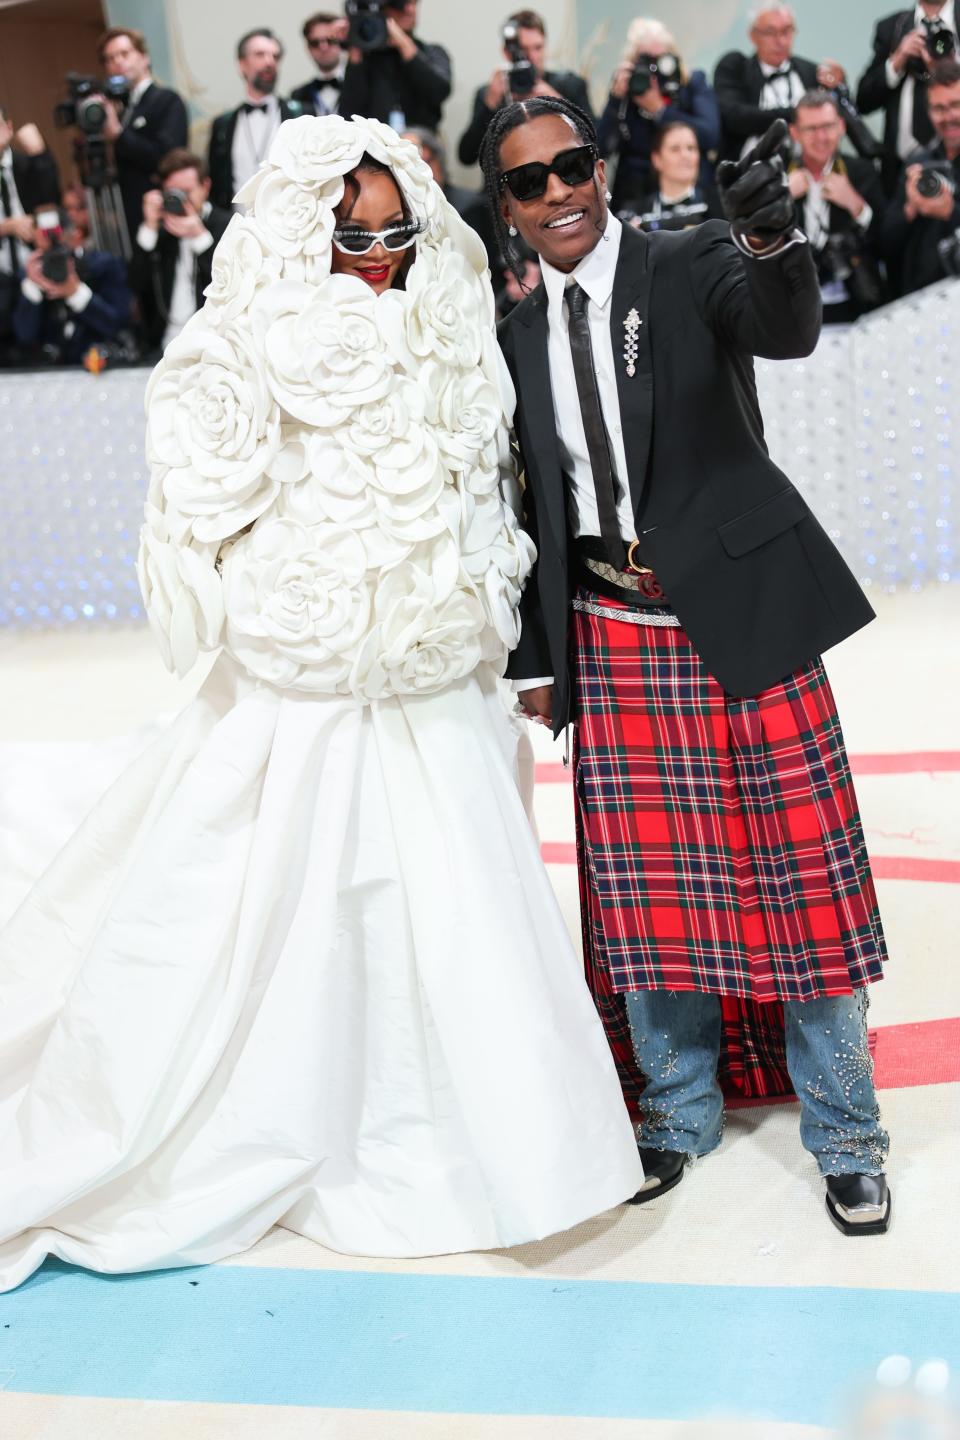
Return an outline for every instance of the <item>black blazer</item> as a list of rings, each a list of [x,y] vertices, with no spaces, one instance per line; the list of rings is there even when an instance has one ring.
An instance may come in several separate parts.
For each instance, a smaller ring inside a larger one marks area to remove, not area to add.
[[[883,166],[883,175],[888,194],[895,188],[901,165],[898,152],[899,118],[902,82],[893,89],[888,87],[885,71],[886,61],[895,51],[904,37],[914,28],[915,9],[897,11],[877,24],[874,36],[874,55],[857,86],[856,107],[865,115],[882,109],[885,113],[884,126],[884,146],[886,153]],[[935,134],[924,104],[919,110],[915,131],[918,144],[924,145],[932,141]],[[926,81],[917,78],[918,91],[925,95]]]
[[[316,78],[293,90],[290,95],[290,106],[300,107],[293,113],[317,116],[340,113],[339,97],[337,103],[331,111],[317,109],[317,96],[314,88],[315,84],[324,84],[318,74]]]
[[[759,100],[767,81],[756,56],[733,51],[723,56],[717,64],[714,76],[714,88],[721,116],[722,134],[718,156],[720,160],[738,158],[749,137],[762,135],[775,119],[783,118],[789,121],[794,117],[792,108],[761,109]],[[807,90],[817,87],[817,67],[814,62],[794,56],[791,64]]]
[[[916,153],[909,163],[936,162],[942,169],[953,171],[955,190],[953,213],[948,220],[939,220],[918,215],[912,222],[903,215],[906,196],[906,173],[901,177],[897,191],[886,212],[880,236],[881,249],[890,269],[897,276],[899,293],[909,294],[945,279],[947,275],[938,248],[942,241],[950,238],[960,227],[960,156],[950,165],[942,141],[937,140],[934,144]]]
[[[142,202],[144,194],[157,186],[156,171],[162,158],[172,149],[186,146],[188,135],[187,111],[184,102],[177,92],[152,82],[129,116],[124,118],[124,128],[114,145],[119,187],[131,243],[142,220]]]
[[[141,330],[149,348],[156,349],[161,345],[169,317],[169,311],[179,253],[179,240],[161,227],[156,245],[152,251],[144,251],[135,242],[130,265],[130,283],[140,307]],[[195,300],[197,310],[204,304],[203,293],[211,281],[213,259],[217,245],[232,217],[230,211],[213,206],[204,222],[215,243],[197,257],[194,272]]]
[[[777,258],[753,261],[739,255],[725,222],[711,221],[693,230],[646,235],[624,226],[611,306],[611,326],[630,490],[644,559],[653,567],[703,663],[729,693],[755,696],[867,623],[874,615],[855,579],[802,497],[768,455],[754,380],[753,355],[786,360],[811,353],[821,327],[819,287],[808,245],[793,247]],[[542,284],[501,323],[500,343],[517,391],[516,433],[525,471],[524,520],[540,555],[521,602],[522,635],[507,672],[516,679],[554,675],[554,726],[557,733],[571,717],[571,683],[568,661],[570,599],[575,580],[568,550],[566,497],[549,376],[547,300]],[[629,377],[622,361],[625,318],[634,307],[642,319],[636,375]]]
[[[483,84],[475,93],[471,120],[458,143],[458,157],[462,165],[472,165],[478,161],[482,142],[488,126],[496,112],[488,107],[485,101],[487,86]],[[585,79],[575,73],[567,71],[560,72],[544,71],[543,80],[565,98],[576,104],[589,115],[593,113]]]
[[[13,316],[13,329],[16,340],[27,351],[45,346],[59,346],[62,363],[78,363],[93,344],[116,340],[130,322],[131,299],[125,262],[107,252],[87,251],[78,256],[77,267],[81,277],[93,293],[87,307],[78,314],[72,313],[64,302],[44,300],[34,303],[21,294]],[[65,333],[68,323],[72,327],[70,336]]]
[[[28,213],[47,203],[59,204],[61,192],[57,166],[52,154],[46,150],[35,156],[27,156],[13,149],[12,154],[12,168],[14,181],[22,209]]]
[[[232,150],[235,133],[242,105],[233,110],[217,116],[212,123],[208,152],[208,170],[211,180],[210,201],[215,207],[230,210],[238,187],[234,182]],[[281,123],[302,112],[298,109],[295,113],[283,98],[279,99]]]
[[[452,90],[452,65],[447,51],[439,45],[425,43],[414,37],[418,52],[408,63],[393,48],[367,53],[359,64],[347,64],[342,90],[339,113],[347,117],[356,114],[388,123],[392,112],[399,110],[404,114],[406,127],[414,126],[439,131],[442,118],[442,107]]]

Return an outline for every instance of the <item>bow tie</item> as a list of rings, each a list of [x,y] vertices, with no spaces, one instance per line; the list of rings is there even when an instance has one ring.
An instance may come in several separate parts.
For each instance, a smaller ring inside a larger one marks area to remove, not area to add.
[[[320,90],[328,87],[333,88],[338,90],[342,89],[342,79],[338,76],[334,75],[328,78],[318,77],[314,82],[314,88]]]
[[[268,106],[267,102],[256,103],[248,102],[244,102],[241,107],[245,114],[260,113],[264,113],[268,110]]]
[[[771,72],[767,77],[769,79],[790,75],[792,71],[792,62],[787,62]]]

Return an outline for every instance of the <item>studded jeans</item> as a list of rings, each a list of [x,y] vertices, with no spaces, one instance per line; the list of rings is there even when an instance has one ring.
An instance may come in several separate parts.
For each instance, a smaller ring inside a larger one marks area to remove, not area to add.
[[[867,991],[861,990],[853,995],[784,1004],[787,1067],[801,1106],[800,1129],[802,1144],[816,1159],[821,1175],[876,1174],[883,1170],[890,1142],[882,1126],[873,1083],[873,1067],[867,1048]],[[723,1098],[716,1078],[721,1036],[720,1002],[718,996],[688,992],[636,991],[625,996],[637,1062],[648,1082],[643,1097],[644,1118],[637,1132],[640,1146],[704,1156],[721,1142],[724,1120]]]

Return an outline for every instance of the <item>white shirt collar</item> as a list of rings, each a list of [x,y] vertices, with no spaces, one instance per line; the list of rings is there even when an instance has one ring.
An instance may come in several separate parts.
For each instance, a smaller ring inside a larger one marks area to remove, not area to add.
[[[938,18],[956,34],[957,30],[955,18],[955,0],[947,0],[939,14]],[[915,9],[914,20],[915,28],[919,26],[926,14],[919,2]]]
[[[137,84],[130,93],[129,103],[131,108],[136,107],[146,92],[154,83],[153,76],[147,76]]]
[[[765,77],[769,78],[776,75],[787,75],[793,67],[792,57],[779,66],[773,66],[758,60],[762,72]]]
[[[570,274],[558,270],[541,258],[541,270],[550,310],[556,314],[562,311],[564,291],[568,284],[575,281],[587,294],[590,300],[599,307],[606,306],[612,295],[622,233],[622,223],[609,211],[603,237],[589,254],[583,258]]]

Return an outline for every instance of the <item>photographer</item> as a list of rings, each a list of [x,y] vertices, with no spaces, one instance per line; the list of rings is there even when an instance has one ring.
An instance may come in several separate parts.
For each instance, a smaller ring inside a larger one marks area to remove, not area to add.
[[[208,170],[211,181],[211,197],[215,206],[229,210],[238,191],[258,170],[266,156],[280,124],[294,114],[286,102],[275,94],[284,48],[271,29],[261,28],[243,35],[237,45],[237,67],[245,86],[245,99],[238,107],[215,118],[212,124],[208,152]]]
[[[651,154],[658,129],[672,121],[683,121],[696,135],[701,154],[701,181],[706,184],[712,177],[712,168],[706,156],[716,150],[720,137],[720,120],[715,95],[703,71],[695,71],[687,78],[674,36],[660,21],[638,17],[629,27],[624,58],[615,75],[609,98],[598,125],[598,137],[602,156],[618,155],[612,205],[615,213],[634,211],[643,196],[654,187],[655,179],[651,164]]]
[[[91,346],[119,341],[129,326],[131,299],[124,262],[116,256],[95,250],[85,251],[66,211],[41,207],[36,213],[36,244],[27,261],[19,299],[13,314],[13,330],[16,341],[32,359],[65,364],[78,364]]]
[[[882,252],[898,274],[900,292],[908,295],[960,271],[960,87],[960,62],[945,61],[933,67],[927,88],[929,118],[937,137],[932,145],[916,153],[901,179],[896,197],[888,210],[881,233]]]
[[[928,112],[926,94],[931,67],[939,61],[957,56],[957,25],[953,0],[922,0],[912,8],[896,12],[880,21],[875,30],[873,59],[859,82],[856,101],[858,107],[865,115],[883,109],[885,113],[884,134],[884,179],[889,194],[895,189],[902,163],[920,146],[928,145],[935,136]]]
[[[210,282],[215,247],[232,218],[229,210],[212,206],[209,199],[210,181],[202,158],[181,148],[166,155],[157,170],[162,187],[144,196],[142,223],[138,229],[130,271],[131,284],[139,304],[142,333],[149,351],[165,348],[203,303],[203,291]]]
[[[442,46],[426,43],[415,36],[418,0],[355,0],[366,28],[375,31],[374,48],[365,49],[351,43],[341,96],[340,113],[347,116],[356,114],[381,120],[400,132],[411,126],[420,126],[435,131],[440,128],[443,105],[452,91],[452,69],[450,57]]]
[[[472,118],[459,143],[457,156],[463,165],[473,165],[478,159],[483,138],[492,117],[500,107],[515,100],[546,95],[559,95],[569,99],[590,115],[591,107],[586,84],[582,77],[570,71],[554,71],[545,69],[546,27],[543,18],[533,10],[525,9],[508,16],[502,28],[504,40],[503,55],[508,65],[496,69],[487,85],[479,88],[475,93]]]
[[[790,166],[789,187],[796,203],[796,222],[811,244],[820,283],[824,323],[849,323],[883,303],[886,297],[878,263],[877,245],[885,204],[880,178],[870,161],[841,155],[839,147],[847,130],[836,97],[824,89],[814,89],[799,99],[791,132],[800,157]]]
[[[34,239],[33,210],[42,203],[58,203],[59,183],[56,165],[35,125],[27,124],[15,131],[4,110],[0,106],[0,361],[11,362],[16,358],[11,349],[12,316],[20,295],[20,282]]]
[[[140,31],[124,27],[113,27],[104,32],[99,41],[99,58],[107,77],[120,77],[126,82],[127,98],[121,109],[109,102],[102,138],[112,143],[118,183],[129,236],[132,240],[140,220],[143,195],[153,187],[156,168],[165,153],[187,143],[187,113],[183,100],[175,91],[160,86],[153,80],[150,57],[145,37]]]
[[[749,37],[755,48],[752,56],[735,50],[723,56],[716,66],[714,84],[722,122],[721,159],[736,160],[751,147],[775,118],[792,121],[795,106],[804,93],[819,86],[832,90],[846,81],[843,69],[836,61],[824,61],[819,65],[793,54],[797,25],[792,6],[766,4],[755,7],[750,14]]]
[[[310,58],[318,71],[312,80],[291,92],[291,101],[297,103],[305,114],[319,116],[339,113],[342,86],[347,63],[345,46],[349,27],[346,19],[328,12],[319,12],[308,18],[303,24],[302,33]]]
[[[650,157],[655,188],[640,198],[635,213],[621,212],[620,218],[647,232],[690,229],[707,220],[723,218],[722,206],[713,184],[702,186],[700,182],[701,154],[695,131],[684,120],[668,120],[654,135]]]

